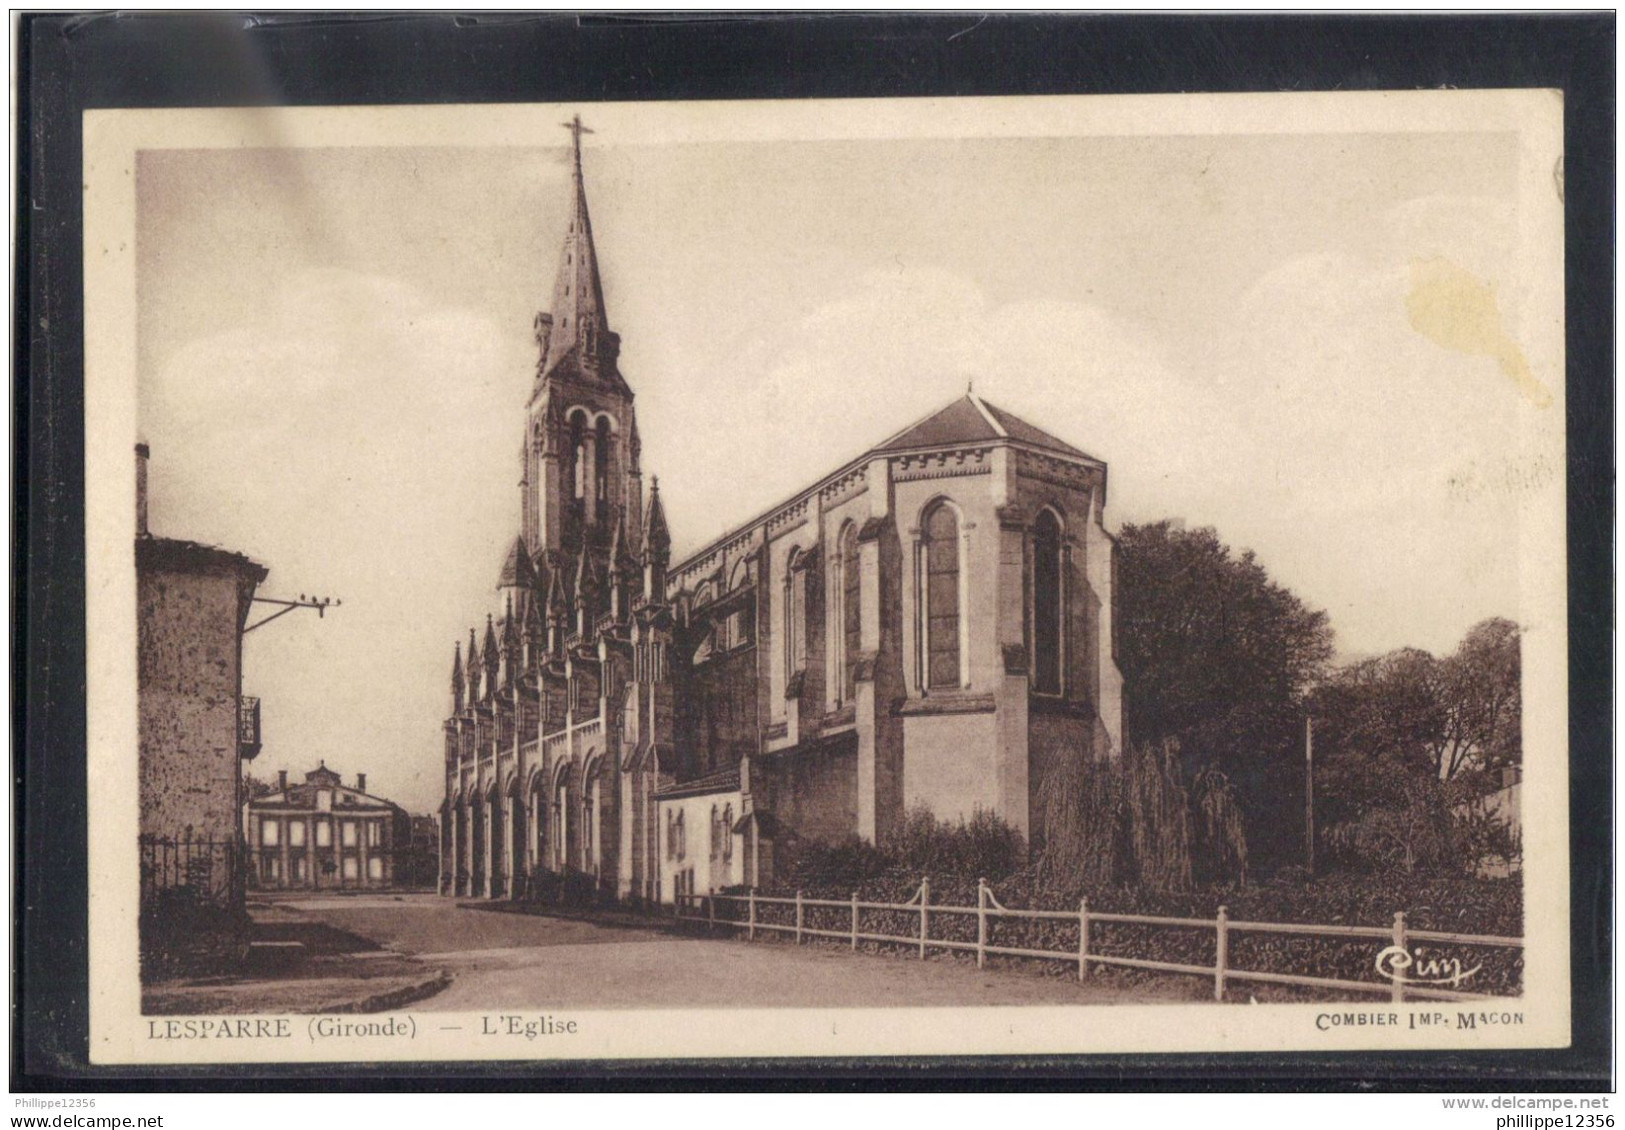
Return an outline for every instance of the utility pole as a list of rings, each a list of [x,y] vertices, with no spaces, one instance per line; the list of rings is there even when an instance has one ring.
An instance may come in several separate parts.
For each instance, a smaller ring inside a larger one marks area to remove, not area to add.
[[[1313,774],[1313,725],[1311,716],[1305,715],[1305,842],[1306,864],[1309,876],[1313,878],[1315,871],[1314,779]]]
[[[266,617],[257,622],[242,629],[244,635],[289,613],[301,608],[308,608],[316,610],[319,618],[324,618],[325,610],[329,607],[342,605],[342,601],[327,597],[307,596],[301,593],[297,600],[289,600],[261,597],[252,597],[252,603],[280,606],[281,610]]]

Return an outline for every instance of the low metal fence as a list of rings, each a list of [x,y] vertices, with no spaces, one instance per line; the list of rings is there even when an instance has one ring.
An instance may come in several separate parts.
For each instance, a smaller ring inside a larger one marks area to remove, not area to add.
[[[1080,981],[1089,977],[1092,966],[1118,966],[1211,978],[1215,1000],[1224,1000],[1229,981],[1255,982],[1389,995],[1394,1000],[1492,1000],[1495,996],[1418,983],[1404,975],[1411,966],[1410,944],[1425,942],[1503,949],[1524,947],[1522,938],[1408,929],[1405,912],[1397,912],[1390,927],[1264,922],[1232,920],[1222,905],[1213,918],[1140,915],[1094,911],[1085,897],[1076,911],[1010,909],[1000,904],[985,879],[978,882],[978,901],[975,907],[931,904],[929,879],[925,879],[907,903],[863,902],[855,891],[848,900],[807,898],[798,890],[793,898],[761,896],[753,889],[744,894],[677,895],[675,911],[679,920],[702,923],[712,929],[740,929],[753,941],[759,931],[793,936],[796,945],[808,937],[846,940],[854,951],[861,941],[916,948],[922,961],[930,950],[974,953],[979,969],[991,955],[1073,963]],[[1368,981],[1241,969],[1230,963],[1230,938],[1241,933],[1315,936],[1387,942],[1386,981]],[[1100,923],[1212,932],[1215,960],[1211,966],[1102,953],[1091,949],[1091,930]],[[1065,922],[1077,926],[1077,947],[1064,951],[993,944],[990,928],[1000,920]],[[936,916],[975,916],[977,939],[973,942],[931,936],[931,923]],[[884,933],[863,925],[864,913],[909,914],[918,924],[910,934]],[[818,928],[808,924],[808,910],[846,910],[844,929],[828,929],[827,913]],[[766,921],[761,912],[769,908],[793,910],[793,921]],[[719,903],[744,908],[745,918],[717,914]]]
[[[142,906],[149,906],[165,892],[176,892],[200,904],[223,905],[242,900],[245,880],[239,864],[240,855],[237,842],[142,835],[139,839],[139,862]]]

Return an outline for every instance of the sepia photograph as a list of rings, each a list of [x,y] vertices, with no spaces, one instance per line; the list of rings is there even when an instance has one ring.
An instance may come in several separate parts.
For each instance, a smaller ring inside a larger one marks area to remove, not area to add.
[[[1569,1023],[1562,94],[1525,91],[113,111],[85,115],[86,426],[92,1062],[169,1063],[1564,1047]]]

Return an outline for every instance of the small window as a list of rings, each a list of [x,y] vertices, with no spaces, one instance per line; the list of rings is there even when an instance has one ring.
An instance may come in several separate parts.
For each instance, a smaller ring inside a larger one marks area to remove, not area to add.
[[[343,859],[342,870],[342,876],[344,879],[353,880],[357,879],[359,874],[359,862],[357,858],[353,856],[348,856]]]
[[[263,846],[271,847],[279,845],[280,821],[273,819],[262,819],[261,830]]]
[[[733,838],[732,831],[734,821],[732,808],[729,804],[724,810],[721,829],[722,843],[722,855],[725,860],[731,859]]]
[[[714,804],[711,809],[710,830],[711,834],[710,855],[712,859],[718,858],[721,852],[721,817],[717,808]]]
[[[341,824],[342,847],[351,848],[357,846],[357,831],[355,822],[351,820],[344,820]]]
[[[303,847],[306,842],[306,823],[301,820],[294,820],[289,822],[288,829],[288,842],[291,847]]]
[[[316,846],[320,848],[329,848],[332,844],[332,826],[330,821],[324,819],[318,821],[315,825],[315,832]]]
[[[383,861],[381,857],[375,856],[368,859],[368,878],[374,880],[382,880],[383,876]]]
[[[381,821],[374,820],[367,823],[367,844],[370,846],[379,846],[381,842],[381,837],[382,825]]]
[[[677,859],[686,858],[686,838],[685,815],[680,811],[677,816],[676,827],[677,849]]]

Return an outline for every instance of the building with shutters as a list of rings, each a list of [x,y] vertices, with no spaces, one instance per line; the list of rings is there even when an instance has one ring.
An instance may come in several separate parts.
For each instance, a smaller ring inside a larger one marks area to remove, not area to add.
[[[243,830],[249,858],[248,878],[250,886],[261,889],[361,889],[397,886],[398,857],[411,850],[411,820],[401,807],[366,792],[366,774],[357,774],[354,786],[345,786],[340,776],[323,763],[305,775],[303,784],[289,785],[286,771],[280,771],[276,791],[249,800],[243,807]]]
[[[498,575],[496,609],[454,649],[445,749],[441,890],[449,895],[519,897],[542,872],[584,872],[607,894],[649,901],[768,880],[776,851],[792,840],[882,839],[916,805],[950,820],[990,809],[1039,845],[1046,836],[1043,782],[1050,773],[1077,773],[1122,749],[1121,681],[1113,650],[1113,540],[1105,527],[1106,465],[969,391],[677,562],[655,480],[645,499],[633,391],[618,365],[620,337],[610,328],[587,206],[578,120],[574,131],[572,205],[549,311],[535,316],[538,365],[522,423],[519,532]]]

